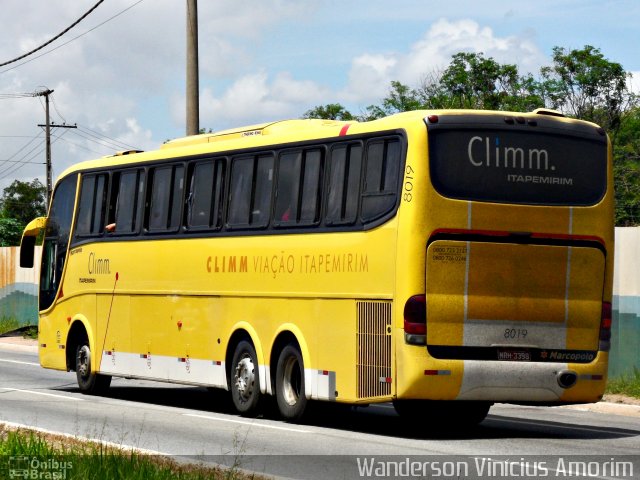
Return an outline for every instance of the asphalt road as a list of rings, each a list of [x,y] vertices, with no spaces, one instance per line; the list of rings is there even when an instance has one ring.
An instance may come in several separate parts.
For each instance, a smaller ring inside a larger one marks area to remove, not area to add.
[[[499,469],[506,459],[519,465],[520,470],[537,467],[536,476],[562,477],[565,461],[591,461],[594,465],[590,478],[640,478],[640,416],[597,413],[575,409],[495,405],[486,420],[476,428],[457,432],[435,432],[417,422],[402,421],[389,404],[352,409],[335,405],[320,405],[305,423],[297,425],[284,423],[268,413],[258,419],[246,419],[234,414],[225,398],[201,388],[134,380],[114,379],[107,396],[85,396],[78,391],[74,374],[41,369],[35,352],[16,350],[0,343],[0,421],[105,441],[173,456],[180,461],[201,461],[235,465],[247,470],[290,478],[362,478],[361,474],[394,474],[402,477],[403,468],[415,465],[417,478],[434,477],[438,467],[444,479],[447,466],[469,463],[471,471],[456,472],[452,478],[507,478],[496,475],[478,476],[478,460]],[[619,461],[635,461],[633,477],[605,470]],[[509,477],[518,475],[511,469]]]

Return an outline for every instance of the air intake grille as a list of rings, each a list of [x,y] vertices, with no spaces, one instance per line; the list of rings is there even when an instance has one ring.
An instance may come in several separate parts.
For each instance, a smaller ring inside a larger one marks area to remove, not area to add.
[[[391,395],[391,302],[373,301],[357,302],[357,349],[358,353],[357,368],[357,381],[358,399],[370,398]]]

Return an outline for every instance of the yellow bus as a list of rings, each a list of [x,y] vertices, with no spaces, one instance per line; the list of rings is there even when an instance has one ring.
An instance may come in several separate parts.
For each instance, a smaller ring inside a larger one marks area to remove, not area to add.
[[[39,300],[39,356],[42,367],[75,372],[80,390],[89,394],[106,390],[113,375],[227,389],[241,415],[257,415],[262,400],[273,396],[283,419],[298,421],[311,399],[359,405],[392,401],[400,414],[430,422],[480,423],[494,401],[548,405],[599,401],[605,388],[610,337],[613,251],[613,199],[611,151],[606,133],[598,125],[566,118],[551,110],[521,113],[450,110],[405,112],[368,123],[292,119],[170,141],[157,151],[125,153],[78,164],[59,175],[47,218],[36,219],[24,230],[21,265],[32,266],[35,237],[44,229]]]

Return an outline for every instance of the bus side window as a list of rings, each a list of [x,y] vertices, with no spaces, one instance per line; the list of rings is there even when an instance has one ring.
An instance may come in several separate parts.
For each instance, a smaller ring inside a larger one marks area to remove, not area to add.
[[[138,232],[141,223],[144,197],[144,172],[141,170],[128,170],[120,173],[119,178],[119,182],[115,196],[115,222],[114,234],[130,234]]]
[[[319,218],[320,187],[322,178],[321,169],[322,151],[318,149],[309,149],[283,153],[279,158],[275,213],[274,218],[276,225],[288,226],[301,225],[310,225],[316,223]]]
[[[152,178],[150,191],[148,229],[151,232],[161,232],[176,231],[180,224],[184,177],[184,168],[180,165],[172,165],[174,166],[158,167],[152,170]]]
[[[336,145],[331,151],[329,161],[329,177],[327,198],[326,221],[327,225],[338,225],[353,224],[357,218],[358,206],[360,195],[360,186],[362,159],[362,145],[358,143]]]
[[[401,157],[401,145],[397,139],[386,139],[384,140],[375,140],[367,142],[367,150],[364,187],[362,198],[362,206],[361,215],[363,222],[368,222],[381,217],[393,209],[397,200],[398,181]]]
[[[302,151],[299,150],[294,152],[289,152],[281,154],[279,158],[278,169],[278,175],[276,191],[276,195],[275,214],[274,218],[277,224],[295,224],[298,216],[298,200],[300,184],[299,180],[302,161]]]
[[[187,227],[194,230],[205,229],[219,229],[221,225],[221,199],[223,191],[224,181],[224,166],[226,159],[221,159],[209,160],[195,163],[191,170],[189,185],[189,190],[187,200]]]
[[[231,170],[231,179],[227,223],[230,228],[259,228],[268,226],[271,210],[271,203],[274,163],[274,155],[259,155],[261,156],[242,157],[233,159]]]
[[[107,174],[100,174],[96,175],[91,174],[82,176],[81,190],[80,199],[76,224],[76,235],[81,236],[94,236],[101,235],[105,228],[105,213],[108,178]]]
[[[271,155],[262,155],[257,157],[256,161],[252,200],[250,224],[255,227],[264,227],[268,225],[271,214],[271,203],[274,169],[274,157]]]

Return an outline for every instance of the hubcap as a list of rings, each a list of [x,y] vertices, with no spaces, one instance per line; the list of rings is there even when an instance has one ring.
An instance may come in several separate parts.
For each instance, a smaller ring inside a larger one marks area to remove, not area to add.
[[[293,355],[286,360],[284,367],[283,384],[283,397],[287,404],[291,406],[296,405],[300,397],[301,391],[301,375],[300,366],[297,360]]]
[[[89,347],[85,345],[79,350],[78,357],[78,364],[77,366],[78,372],[82,377],[86,377],[90,372],[91,353]]]
[[[238,363],[235,372],[235,385],[240,396],[244,401],[250,398],[253,392],[255,384],[255,370],[253,362],[251,358],[248,354],[245,354]]]

